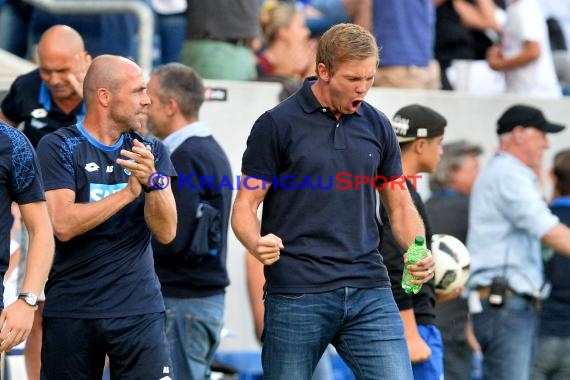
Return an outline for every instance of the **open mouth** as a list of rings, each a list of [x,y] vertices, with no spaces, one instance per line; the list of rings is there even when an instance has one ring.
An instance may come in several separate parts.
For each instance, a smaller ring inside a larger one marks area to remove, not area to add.
[[[357,108],[362,104],[362,100],[355,100],[352,102],[352,106],[355,108]]]

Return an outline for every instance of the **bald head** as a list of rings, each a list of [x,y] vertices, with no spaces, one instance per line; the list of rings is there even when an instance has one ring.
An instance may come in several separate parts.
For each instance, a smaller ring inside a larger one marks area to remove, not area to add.
[[[93,101],[98,89],[102,88],[106,88],[112,93],[116,92],[124,82],[131,80],[135,77],[142,74],[140,67],[132,61],[124,57],[112,55],[101,55],[93,60],[85,77],[84,82],[84,100],[87,106]]]
[[[142,131],[147,121],[148,108],[151,102],[147,92],[147,85],[141,68],[135,63],[127,58],[111,55],[102,55],[93,60],[84,79],[84,100],[86,104],[86,112],[84,124],[100,131],[106,131],[113,135],[112,142],[119,138],[117,134],[129,131]]]
[[[55,25],[46,30],[41,37],[38,44],[38,58],[41,64],[42,60],[50,59],[51,55],[65,53],[73,55],[83,52],[85,49],[84,42],[80,34],[71,27],[64,25]]]

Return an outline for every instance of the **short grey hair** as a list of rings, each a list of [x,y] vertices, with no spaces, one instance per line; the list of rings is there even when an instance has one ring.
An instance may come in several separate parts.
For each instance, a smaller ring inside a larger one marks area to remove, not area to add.
[[[430,175],[429,184],[432,191],[446,188],[450,180],[450,177],[453,172],[460,168],[463,163],[466,156],[473,155],[479,156],[483,151],[481,147],[482,146],[463,140],[447,143],[442,145],[443,152],[440,161],[433,174]]]
[[[159,66],[153,71],[152,76],[156,76],[158,80],[157,94],[162,103],[170,99],[175,100],[179,107],[182,114],[187,118],[194,117],[198,117],[199,111],[204,101],[205,93],[203,82],[198,73],[189,67],[179,63],[170,63]]]

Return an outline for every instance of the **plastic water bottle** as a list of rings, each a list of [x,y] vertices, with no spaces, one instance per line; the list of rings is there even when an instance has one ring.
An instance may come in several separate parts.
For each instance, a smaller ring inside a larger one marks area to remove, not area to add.
[[[421,290],[422,284],[413,284],[412,281],[414,278],[408,271],[407,266],[410,264],[415,264],[423,259],[428,256],[428,252],[425,243],[424,237],[420,236],[416,236],[414,241],[408,249],[407,254],[407,262],[404,264],[404,268],[402,282],[402,287],[406,293],[410,293],[417,294]]]

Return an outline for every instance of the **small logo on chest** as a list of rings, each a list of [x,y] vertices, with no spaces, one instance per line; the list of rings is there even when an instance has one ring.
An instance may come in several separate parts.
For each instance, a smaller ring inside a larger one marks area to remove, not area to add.
[[[38,108],[36,109],[35,109],[29,114],[33,117],[31,118],[39,119],[44,118],[48,115],[48,111],[43,108]]]
[[[99,170],[99,166],[95,163],[94,162],[90,162],[85,165],[85,170],[89,172],[91,172]]]

